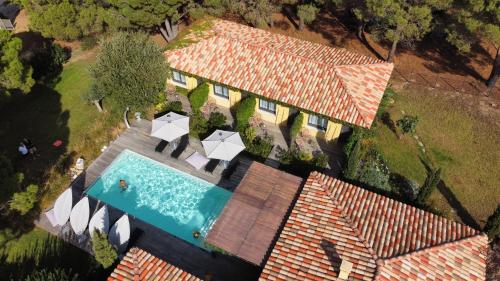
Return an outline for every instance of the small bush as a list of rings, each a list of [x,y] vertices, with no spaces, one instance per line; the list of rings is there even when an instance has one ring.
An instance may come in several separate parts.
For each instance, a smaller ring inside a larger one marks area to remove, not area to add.
[[[55,268],[50,270],[45,268],[43,269],[39,269],[30,274],[26,277],[25,281],[77,281],[78,279],[78,274],[72,274],[71,270],[67,270],[62,268]]]
[[[98,40],[97,37],[93,36],[87,36],[83,38],[81,44],[81,49],[85,51],[93,48],[97,45]]]
[[[249,125],[249,121],[250,117],[254,114],[256,105],[256,98],[252,96],[249,96],[241,101],[236,110],[236,130],[240,132],[244,132],[244,131]]]
[[[167,111],[172,111],[177,113],[181,113],[183,109],[182,102],[180,101],[173,101],[166,104],[165,109]]]
[[[184,96],[188,96],[189,95],[189,91],[185,88],[177,86],[175,87],[176,91],[175,89],[176,93],[177,93]]]
[[[199,111],[201,107],[205,104],[208,99],[209,89],[209,85],[206,83],[202,83],[192,91],[189,95],[189,100],[193,111]]]
[[[484,227],[484,231],[487,233],[489,238],[492,239],[497,238],[495,237],[500,237],[500,204],[498,204],[496,209],[494,213],[490,216],[488,218],[486,223]]]
[[[210,116],[209,117],[208,124],[209,130],[219,129],[223,127],[226,123],[226,116],[223,114],[219,112],[211,112]]]
[[[390,192],[392,188],[390,184],[390,171],[385,161],[380,153],[376,150],[372,148],[363,159],[363,163],[359,169],[359,176],[356,178],[361,182],[375,188]]]
[[[422,205],[425,205],[428,199],[432,193],[436,188],[441,179],[441,169],[437,169],[437,170],[430,169],[428,172],[426,179],[417,196],[417,202]]]
[[[290,140],[293,141],[298,135],[303,125],[304,121],[304,115],[303,113],[299,113],[295,118],[292,125],[290,129]]]
[[[329,156],[322,152],[315,155],[314,156],[312,160],[312,162],[313,166],[323,169],[327,168],[328,164]]]
[[[10,208],[17,211],[22,215],[24,215],[30,211],[31,210],[32,210],[35,204],[38,200],[38,189],[39,189],[37,185],[32,184],[27,187],[26,192],[22,192],[14,193],[13,197],[10,203]]]
[[[116,249],[109,243],[107,235],[104,233],[102,234],[95,230],[92,234],[92,248],[96,261],[100,263],[104,268],[110,267],[118,257]]]
[[[43,46],[35,50],[33,56],[30,60],[30,62],[33,68],[33,78],[38,81],[41,80],[49,80],[57,76],[62,70],[64,63],[68,61],[71,56],[71,50],[67,48],[61,46],[57,44],[44,44]]]
[[[294,145],[287,150],[279,150],[277,156],[280,161],[281,165],[280,167],[289,172],[300,176],[305,177],[309,175],[309,173],[315,170],[321,170],[327,167],[328,163],[328,156],[322,152],[314,154],[314,155],[306,151],[301,151],[298,147]]]
[[[267,159],[273,147],[273,139],[271,136],[267,136],[261,137],[262,136],[258,136],[253,139],[253,141],[245,144],[246,146],[246,151],[258,158],[258,159],[263,160]]]
[[[257,135],[256,130],[254,127],[248,126],[242,134],[242,137],[249,143],[253,142]]]
[[[343,172],[345,178],[353,180],[357,178],[360,164],[362,156],[361,144],[361,140],[359,138],[353,145],[352,151],[348,154],[347,165]]]
[[[207,133],[208,129],[208,121],[205,119],[200,111],[193,111],[193,112],[189,121],[190,121],[190,135],[195,136],[193,137],[201,138]]]
[[[418,117],[416,116],[404,115],[402,118],[396,121],[396,125],[400,128],[404,134],[408,134],[409,133],[414,134],[416,131],[416,127],[419,121]]]

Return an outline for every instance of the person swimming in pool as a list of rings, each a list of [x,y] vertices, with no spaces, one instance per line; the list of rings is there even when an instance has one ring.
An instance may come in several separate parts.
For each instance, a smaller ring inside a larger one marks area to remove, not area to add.
[[[121,179],[119,182],[119,187],[123,192],[126,188],[127,189],[128,186],[125,180]]]
[[[197,239],[200,237],[201,233],[198,231],[193,231],[193,236],[196,240]]]

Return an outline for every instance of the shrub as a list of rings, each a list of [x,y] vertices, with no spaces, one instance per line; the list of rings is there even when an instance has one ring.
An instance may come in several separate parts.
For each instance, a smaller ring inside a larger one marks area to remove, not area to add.
[[[381,154],[376,150],[372,148],[363,159],[363,163],[359,169],[359,175],[357,179],[361,182],[372,187],[386,191],[391,191],[392,189],[390,183],[390,171],[385,162]]]
[[[262,136],[258,136],[253,139],[253,141],[245,144],[247,152],[248,152],[255,156],[261,160],[262,160],[266,159],[269,155],[273,147],[273,139],[271,136],[267,136],[261,137]]]
[[[300,131],[303,125],[304,121],[304,115],[303,113],[299,113],[295,118],[290,129],[290,140],[292,141],[296,138]]]
[[[181,101],[173,101],[166,104],[165,109],[167,111],[172,111],[178,113],[182,112],[183,108],[182,103]]]
[[[352,151],[348,154],[347,165],[346,169],[344,171],[344,177],[348,179],[354,180],[357,177],[360,163],[362,155],[361,146],[361,141],[359,138],[354,144]]]
[[[208,120],[208,124],[209,130],[218,129],[222,128],[226,123],[226,116],[223,114],[219,112],[211,112],[211,113]]]
[[[187,97],[189,93],[189,91],[185,88],[177,86],[175,87],[176,91],[175,89],[176,93],[178,93],[179,94]]]
[[[93,36],[90,35],[83,38],[81,44],[81,49],[85,51],[93,48],[97,45],[98,40],[97,37]]]
[[[483,231],[487,233],[489,238],[493,239],[500,236],[500,204],[498,204],[496,209],[494,213],[490,216],[488,218]]]
[[[313,157],[312,162],[313,166],[317,167],[318,168],[323,169],[327,168],[328,164],[329,156],[324,153],[320,152],[322,153],[318,153]]]
[[[242,134],[242,137],[249,143],[253,142],[257,135],[256,134],[256,129],[254,127],[248,126],[244,131]]]
[[[45,43],[39,48],[35,50],[30,62],[33,68],[33,78],[38,81],[39,80],[49,80],[57,76],[62,70],[64,63],[68,61],[71,56],[71,50],[67,48],[61,46],[57,44],[49,44]]]
[[[433,170],[435,169],[429,169],[426,179],[417,196],[417,202],[420,204],[424,205],[432,193],[436,188],[441,179],[440,177],[441,175],[441,169]]]
[[[25,278],[25,281],[77,281],[78,279],[78,274],[72,274],[71,270],[68,270],[60,268],[56,268],[49,270],[45,268],[43,269],[37,270],[32,273]]]
[[[315,170],[320,170],[326,168],[328,164],[328,156],[321,152],[314,155],[310,153],[305,151],[301,151],[297,146],[293,145],[287,150],[282,149],[278,151],[278,158],[280,162],[282,168],[290,172],[291,173],[305,177],[311,172]]]
[[[209,86],[207,83],[203,83],[199,85],[189,94],[189,99],[193,112],[195,111],[199,111],[200,109],[205,103],[208,99],[209,90]]]
[[[30,211],[38,200],[38,189],[39,189],[37,185],[32,184],[27,187],[26,192],[22,192],[14,193],[13,197],[10,203],[10,208],[17,211],[22,215],[24,215]]]
[[[419,120],[417,116],[404,115],[402,118],[396,121],[396,125],[401,128],[402,132],[405,134],[409,133],[414,134],[416,130],[416,126],[417,126]]]
[[[98,231],[94,231],[92,234],[92,246],[93,252],[95,256],[96,261],[100,263],[104,268],[110,267],[118,257],[116,249],[109,243],[107,235]]]
[[[370,131],[360,127],[354,127],[352,134],[351,134],[343,148],[344,153],[349,157],[349,156],[357,143],[368,135],[367,132]]]
[[[206,134],[208,130],[208,123],[206,119],[205,119],[200,111],[193,111],[190,120],[190,134],[195,137],[200,138]]]
[[[254,114],[256,105],[256,98],[252,96],[249,96],[241,101],[236,110],[236,130],[240,132],[244,132],[244,131],[249,124],[249,120],[252,115]]]

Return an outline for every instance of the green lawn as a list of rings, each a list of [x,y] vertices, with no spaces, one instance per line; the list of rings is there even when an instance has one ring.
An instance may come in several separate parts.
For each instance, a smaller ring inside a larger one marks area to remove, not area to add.
[[[426,155],[436,167],[440,167],[444,170],[442,178],[446,187],[435,192],[431,197],[431,205],[454,218],[461,218],[466,221],[468,215],[478,224],[483,225],[487,217],[493,212],[500,200],[500,178],[497,173],[500,169],[500,129],[477,114],[469,114],[464,105],[449,97],[431,92],[410,90],[402,90],[394,96],[395,103],[389,107],[388,112],[394,122],[405,113],[418,116],[420,120],[417,129],[417,133],[426,148]],[[415,139],[409,136],[404,136],[399,140],[388,126],[380,122],[375,130],[375,143],[383,153],[391,169],[407,178],[415,180],[421,185],[425,179],[426,175],[425,167],[421,161],[422,154]],[[453,211],[451,204],[455,207]]]

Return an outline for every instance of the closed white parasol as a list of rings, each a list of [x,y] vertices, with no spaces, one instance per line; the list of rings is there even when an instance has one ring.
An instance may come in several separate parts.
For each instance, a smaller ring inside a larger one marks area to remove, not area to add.
[[[117,248],[119,253],[124,252],[127,246],[128,242],[130,238],[130,225],[128,215],[124,214],[120,219],[116,221],[109,232],[109,242]]]
[[[205,151],[208,158],[217,159],[228,161],[232,160],[236,155],[245,149],[245,146],[239,134],[240,133],[229,131],[217,130],[205,139],[202,142]]]
[[[87,227],[89,220],[89,212],[90,214],[89,205],[89,201],[87,197],[84,197],[75,205],[71,212],[70,217],[70,222],[71,226],[75,233],[75,234],[80,235],[84,233],[84,232]]]
[[[171,142],[176,139],[180,137],[189,133],[189,117],[172,112],[170,112],[158,118],[157,118],[152,121],[152,125],[151,136],[155,137]]]
[[[109,229],[109,214],[107,206],[104,206],[98,210],[93,216],[90,221],[88,227],[91,238],[94,231],[100,231],[98,232],[107,234]]]
[[[70,188],[66,189],[57,199],[54,205],[54,214],[55,220],[57,224],[62,226],[63,225],[67,222],[70,217],[72,206],[72,200],[73,198],[71,186]]]

